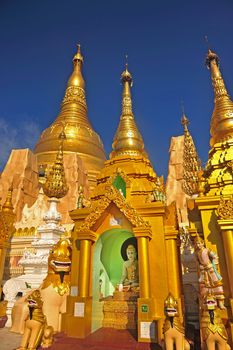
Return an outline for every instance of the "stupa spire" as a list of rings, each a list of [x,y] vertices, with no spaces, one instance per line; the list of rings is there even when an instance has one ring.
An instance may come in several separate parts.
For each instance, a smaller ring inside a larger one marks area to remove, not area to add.
[[[201,169],[201,163],[197,153],[195,145],[192,137],[189,131],[188,127],[189,121],[184,112],[182,116],[181,122],[184,128],[184,139],[183,162],[183,182],[182,186],[183,190],[187,195],[192,196],[198,193],[198,189],[199,173]]]
[[[144,142],[135,122],[132,106],[131,89],[133,82],[131,73],[128,70],[128,64],[126,63],[125,69],[121,75],[121,82],[123,86],[122,99],[122,112],[119,124],[116,132],[112,146],[113,150],[110,156],[110,158],[120,155],[127,155],[146,156],[146,152],[144,150]]]
[[[81,47],[79,43],[78,46],[77,52],[73,58],[73,66],[74,66],[72,74],[68,80],[64,98],[62,102],[61,108],[61,112],[57,120],[61,120],[67,117],[66,112],[69,111],[74,114],[76,113],[77,117],[79,118],[79,122],[90,127],[90,123],[87,116],[87,107],[85,93],[85,83],[84,79],[82,75],[82,68],[84,59],[81,53]]]
[[[211,135],[210,145],[213,147],[215,143],[224,141],[233,136],[233,103],[228,93],[223,79],[219,67],[219,58],[216,53],[215,53],[209,49],[206,59],[206,66],[210,69],[215,98],[215,103],[214,110],[212,116],[210,131]]]

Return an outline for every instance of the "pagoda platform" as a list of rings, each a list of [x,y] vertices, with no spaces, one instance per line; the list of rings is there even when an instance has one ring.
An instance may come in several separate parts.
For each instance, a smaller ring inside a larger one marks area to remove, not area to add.
[[[131,331],[127,330],[118,330],[111,328],[101,328],[84,339],[80,339],[68,337],[62,333],[56,334],[54,343],[50,349],[53,350],[73,350],[71,349],[80,350],[88,349],[95,350],[118,350],[116,349],[125,350],[156,350],[163,349],[158,345],[150,343],[138,343],[136,339],[136,332]]]

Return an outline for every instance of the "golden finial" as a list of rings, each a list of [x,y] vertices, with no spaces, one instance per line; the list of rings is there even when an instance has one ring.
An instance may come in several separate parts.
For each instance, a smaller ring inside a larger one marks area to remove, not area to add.
[[[212,137],[211,136],[210,145],[213,146],[218,142],[222,142],[233,136],[233,103],[230,98],[226,89],[225,84],[220,72],[219,65],[219,59],[216,53],[208,49],[208,53],[206,59],[206,66],[210,69],[215,98],[215,107],[212,116],[210,132]]]
[[[142,137],[136,125],[132,109],[132,104],[131,93],[130,89],[132,85],[132,76],[128,69],[128,64],[126,61],[126,65],[125,69],[121,75],[121,81],[123,86],[122,99],[122,112],[119,125],[114,138],[113,145],[112,143],[113,150],[109,158],[119,155],[127,155],[125,154],[134,155],[140,155],[147,156],[144,150],[144,145]]]
[[[12,183],[8,190],[5,202],[2,207],[2,211],[5,212],[13,212],[14,206],[13,208],[12,199],[13,187],[13,183]]]
[[[75,63],[80,62],[82,65],[84,61],[82,54],[81,53],[81,45],[79,44],[77,44],[78,49],[76,54],[75,55],[73,59],[74,64],[77,64]]]
[[[53,197],[57,198],[61,198],[65,196],[66,195],[68,191],[68,187],[66,181],[64,168],[63,161],[63,143],[66,138],[65,134],[64,129],[60,132],[59,138],[60,142],[59,149],[57,153],[56,161],[55,162],[50,173],[49,174],[45,183],[44,182],[43,188],[45,195],[51,198]]]
[[[73,90],[79,88],[85,89],[85,83],[82,74],[82,65],[84,60],[82,55],[81,52],[80,44],[78,44],[78,49],[73,59],[74,69],[72,74],[69,79],[67,84],[67,88],[65,97],[63,101],[63,105],[66,103],[78,102],[82,102],[85,106],[86,107],[85,95],[84,91],[77,93],[77,90],[74,97],[72,96],[73,94]],[[82,99],[80,98],[82,95]]]
[[[126,57],[125,70],[122,72],[121,77],[121,81],[124,86],[125,81],[126,82],[128,82],[131,88],[133,84],[132,76],[130,72],[128,70],[128,55],[124,56]]]
[[[197,153],[196,148],[194,144],[193,139],[188,129],[189,119],[183,114],[181,121],[184,128],[184,139],[183,162],[183,182],[182,186],[183,190],[187,195],[192,196],[199,193],[198,192],[199,173],[201,169],[201,163]]]

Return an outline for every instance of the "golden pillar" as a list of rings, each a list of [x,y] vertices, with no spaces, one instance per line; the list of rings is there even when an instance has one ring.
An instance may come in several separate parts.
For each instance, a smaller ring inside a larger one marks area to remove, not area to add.
[[[225,254],[226,263],[227,267],[228,277],[229,282],[230,296],[232,300],[231,306],[232,310],[232,314],[233,312],[233,278],[232,280],[233,272],[233,219],[229,219],[227,220],[218,220],[218,223],[220,227],[222,234],[223,243]]]
[[[142,325],[143,325],[147,322],[151,323],[151,327],[153,327],[157,330],[157,325],[152,323],[155,323],[154,308],[154,301],[151,297],[150,271],[149,258],[149,241],[151,238],[151,227],[135,227],[133,230],[134,234],[137,239],[138,247],[138,252],[139,274],[140,296],[138,299],[138,340],[141,342],[157,342],[157,331],[153,332],[152,333],[151,338],[146,339],[141,332]]]
[[[167,264],[168,280],[168,284],[169,292],[173,294],[176,299],[179,299],[181,296],[181,273],[179,263],[178,246],[177,241],[178,231],[171,227],[166,227],[165,230],[165,238],[166,252]]]
[[[76,238],[80,244],[74,245],[76,251],[71,253],[80,256],[77,260],[75,255],[75,260],[79,262],[78,278],[72,273],[71,285],[71,289],[74,282],[74,286],[78,282],[77,294],[68,296],[67,301],[67,313],[63,316],[62,325],[62,329],[68,336],[80,338],[84,338],[91,333],[92,319],[92,298],[90,295],[90,283],[91,279],[92,257],[92,245],[96,240],[96,235],[92,230],[87,229],[87,230],[78,231]],[[78,249],[79,245],[79,254],[77,253]],[[72,257],[72,262],[74,261]]]
[[[149,259],[148,244],[149,238],[147,237],[138,237],[137,240],[138,244],[139,264],[139,268],[140,288],[140,297],[143,298],[149,298],[151,293],[150,288],[150,278]]]
[[[183,306],[181,288],[181,278],[180,257],[178,253],[178,244],[177,240],[178,236],[178,231],[174,227],[170,226],[165,226],[165,240],[166,254],[167,266],[168,288],[169,292],[174,295],[178,302],[178,306],[179,314],[182,319],[183,315]]]
[[[90,267],[91,257],[91,244],[92,244],[91,240],[86,239],[82,239],[80,245],[80,253],[79,274],[79,296],[82,297],[87,297],[89,296],[89,292],[90,286],[89,287],[90,277],[90,271],[91,265]]]

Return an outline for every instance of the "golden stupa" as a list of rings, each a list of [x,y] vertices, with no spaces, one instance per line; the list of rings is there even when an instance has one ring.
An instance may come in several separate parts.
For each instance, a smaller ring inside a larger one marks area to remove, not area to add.
[[[78,51],[73,59],[74,69],[68,81],[64,98],[61,106],[61,110],[55,121],[46,129],[42,133],[35,147],[35,152],[37,156],[39,166],[54,163],[59,145],[59,136],[62,131],[64,131],[66,135],[66,139],[64,143],[64,154],[71,153],[77,153],[84,162],[85,167],[88,172],[88,176],[91,181],[94,181],[98,172],[103,166],[105,159],[105,154],[102,142],[99,136],[94,130],[87,116],[87,107],[85,93],[85,83],[82,74],[83,57],[80,50],[80,45],[78,45]]]

